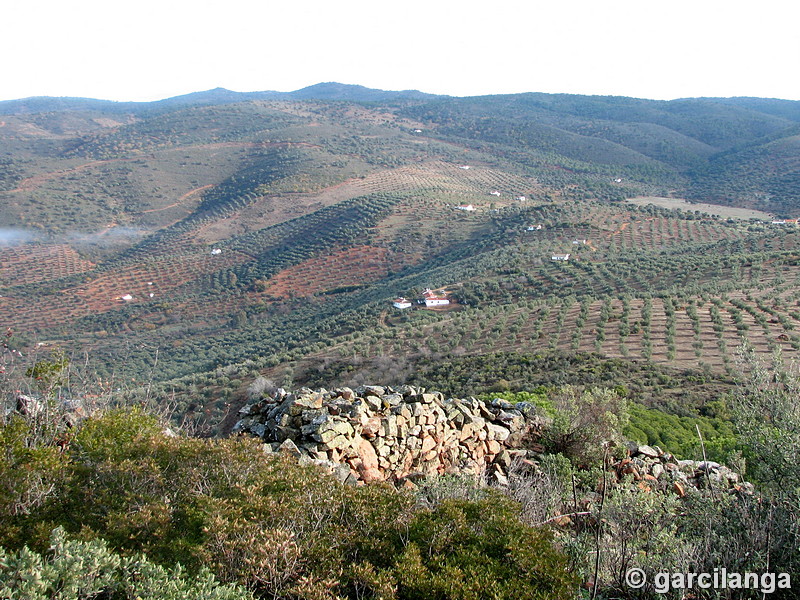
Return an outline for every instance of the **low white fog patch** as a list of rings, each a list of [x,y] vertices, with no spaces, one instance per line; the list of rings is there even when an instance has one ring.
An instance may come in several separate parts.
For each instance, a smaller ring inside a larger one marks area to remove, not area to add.
[[[29,230],[10,228],[0,228],[0,247],[16,246],[25,243],[36,241],[40,238],[37,233]]]
[[[148,232],[142,229],[120,226],[115,226],[101,231],[88,233],[84,232],[71,232],[65,236],[65,242],[75,246],[83,245],[96,247],[115,246],[120,244],[135,243],[145,236]]]

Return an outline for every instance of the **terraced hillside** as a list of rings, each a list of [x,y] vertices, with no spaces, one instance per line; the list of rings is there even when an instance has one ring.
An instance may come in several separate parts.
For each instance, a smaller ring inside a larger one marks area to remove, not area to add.
[[[473,358],[503,356],[508,366],[526,355],[545,366],[548,357],[583,357],[725,382],[735,371],[738,347],[745,341],[764,357],[778,349],[791,358],[800,350],[799,231],[793,223],[775,226],[769,213],[751,221],[691,210],[668,210],[625,198],[689,196],[715,203],[766,210],[783,217],[797,216],[791,147],[800,113],[790,106],[701,100],[664,103],[626,99],[526,95],[467,99],[416,97],[382,98],[367,104],[334,99],[246,98],[228,94],[224,103],[186,99],[148,105],[1,103],[0,222],[0,326],[11,329],[10,347],[33,359],[60,346],[74,357],[90,355],[90,369],[119,388],[169,394],[183,410],[217,420],[258,375],[287,386],[316,381],[411,381],[444,364],[455,374]],[[481,375],[525,390],[549,379],[544,371],[506,369],[494,358],[498,371]],[[443,289],[452,301],[446,307],[395,309],[390,301],[399,295],[416,300],[425,288]]]

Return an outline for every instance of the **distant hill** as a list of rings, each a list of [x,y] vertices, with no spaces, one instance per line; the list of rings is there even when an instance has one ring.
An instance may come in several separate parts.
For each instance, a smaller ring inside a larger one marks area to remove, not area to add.
[[[780,117],[800,122],[800,102],[789,100],[761,98],[747,97],[733,97],[731,98],[705,98],[704,100],[712,101],[716,103],[731,105],[749,109],[766,114],[771,114]]]
[[[23,99],[0,101],[0,114],[7,115],[20,115],[52,112],[73,111],[133,112],[148,105],[150,103],[120,102],[84,98],[64,97],[31,97]]]
[[[117,113],[137,113],[144,110],[235,103],[256,100],[279,99],[306,100],[326,100],[364,102],[379,102],[403,99],[425,100],[442,97],[413,90],[399,91],[388,91],[373,89],[358,85],[343,84],[330,82],[317,84],[291,92],[264,91],[256,92],[237,92],[221,88],[186,94],[152,102],[120,102],[82,98],[60,97],[34,97],[16,100],[0,101],[0,114],[15,115],[68,111],[103,111]]]
[[[645,179],[697,200],[758,209],[793,217],[800,214],[800,199],[795,182],[797,169],[789,141],[797,135],[800,102],[756,99],[696,99],[661,101],[616,97],[563,95],[530,93],[512,95],[438,99],[404,108],[402,114],[420,121],[453,139],[466,139],[478,144],[489,142],[509,147],[509,151],[545,152],[583,163],[622,167],[621,174],[636,179]]]
[[[387,91],[369,88],[362,86],[329,82],[314,85],[292,92],[287,93],[286,96],[298,100],[333,100],[363,102],[382,102],[402,99],[425,100],[443,97],[425,93],[416,90],[394,91]]]

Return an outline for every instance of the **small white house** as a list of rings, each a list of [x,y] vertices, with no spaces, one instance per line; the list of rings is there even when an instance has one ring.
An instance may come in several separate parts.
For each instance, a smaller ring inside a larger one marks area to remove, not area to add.
[[[446,296],[442,296],[437,294],[430,289],[426,289],[423,293],[423,302],[426,307],[431,307],[435,306],[448,305],[450,304],[450,300]]]
[[[527,200],[526,196],[522,195],[517,197],[516,200],[519,201],[523,202]]]
[[[222,250],[218,248],[215,248],[211,250],[211,255],[217,255],[221,254]]]
[[[461,211],[471,212],[476,211],[476,208],[471,204],[467,204],[469,205],[460,205],[455,208],[458,210],[463,210]]]
[[[587,244],[587,240],[585,239],[575,239],[577,240],[573,240],[572,243],[574,245],[585,245]]]
[[[468,170],[472,168],[468,165],[465,165],[458,167],[463,170]]]
[[[412,303],[406,299],[402,297],[393,300],[393,307],[400,309],[406,309],[411,307]]]
[[[553,254],[551,258],[554,261],[567,261],[571,258],[569,253],[565,254]]]
[[[127,302],[133,300],[133,296],[129,294],[127,294],[122,296],[121,295],[121,299]]]
[[[495,191],[490,192],[490,195],[497,196],[497,197],[501,196],[501,192],[495,190]]]
[[[538,231],[542,229],[542,225],[540,223],[539,225],[533,226],[532,225],[527,227],[526,230],[529,231]]]

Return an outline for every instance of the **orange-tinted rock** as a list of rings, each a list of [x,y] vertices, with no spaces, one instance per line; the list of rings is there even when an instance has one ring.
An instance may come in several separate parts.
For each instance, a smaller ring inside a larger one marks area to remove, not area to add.
[[[362,426],[362,435],[366,437],[372,438],[377,435],[381,428],[381,419],[378,417],[372,417],[365,420]]]
[[[486,445],[487,453],[494,455],[499,454],[502,449],[502,445],[498,441],[494,440],[487,440]]]
[[[358,456],[361,462],[363,469],[378,469],[378,457],[374,447],[368,440],[362,439],[357,447]]]
[[[425,454],[432,450],[436,447],[436,440],[432,437],[429,436],[422,439],[422,446],[420,450],[421,454]]]

